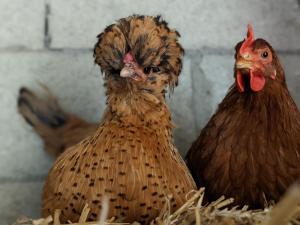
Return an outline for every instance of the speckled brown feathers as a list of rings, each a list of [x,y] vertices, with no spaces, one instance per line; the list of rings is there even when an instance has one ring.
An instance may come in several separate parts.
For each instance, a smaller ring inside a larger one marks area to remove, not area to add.
[[[271,200],[278,201],[287,188],[300,176],[300,117],[299,112],[287,88],[283,70],[275,53],[269,44],[262,39],[258,39],[255,48],[261,45],[269,46],[273,54],[273,64],[276,68],[277,76],[275,80],[268,79],[264,89],[259,92],[239,92],[235,85],[231,88],[216,112],[202,131],[199,138],[193,144],[187,156],[187,161],[197,184],[205,186],[209,200],[215,199],[222,195],[235,198],[235,202],[241,205],[247,204],[254,208],[261,207]],[[236,48],[238,53],[240,44]]]
[[[137,221],[145,223],[157,216],[164,204],[167,195],[172,194],[173,198],[171,202],[172,211],[184,203],[186,194],[196,187],[183,161],[173,144],[172,135],[172,124],[169,110],[165,103],[164,96],[165,90],[169,84],[171,88],[176,84],[181,66],[182,49],[177,41],[177,32],[170,30],[164,22],[158,18],[139,16],[133,16],[121,20],[117,23],[110,26],[101,34],[95,48],[95,60],[100,66],[105,76],[107,91],[107,107],[100,125],[95,134],[87,138],[77,145],[69,149],[58,158],[50,172],[45,186],[43,198],[43,216],[51,214],[58,208],[62,209],[62,221],[77,221],[84,206],[87,202],[91,208],[88,220],[97,220],[100,214],[103,195],[108,196],[110,205],[109,217],[115,216],[119,220],[130,222]],[[120,71],[124,65],[122,59],[128,51],[132,52],[147,76],[147,80],[143,82],[137,82],[129,78],[120,77]]]

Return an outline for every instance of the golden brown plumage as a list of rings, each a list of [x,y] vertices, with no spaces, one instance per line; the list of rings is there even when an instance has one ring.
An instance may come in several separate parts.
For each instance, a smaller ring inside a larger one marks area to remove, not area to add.
[[[259,207],[264,207],[265,203],[273,200],[278,201],[287,188],[300,177],[300,114],[287,88],[284,72],[274,50],[264,39],[253,39],[253,32],[249,26],[248,37],[245,41],[238,44],[236,48],[236,59],[235,74],[236,82],[219,106],[217,111],[210,120],[190,149],[187,156],[188,165],[198,185],[205,186],[208,199],[213,200],[223,195],[227,197],[234,197],[236,203],[242,206],[247,204],[254,208]]]
[[[91,208],[88,220],[97,220],[101,209],[101,202],[104,195],[108,196],[110,205],[109,212],[109,217],[115,216],[120,220],[128,222],[138,221],[144,223],[149,221],[157,216],[164,204],[167,195],[172,194],[171,209],[176,209],[184,203],[186,194],[196,187],[190,175],[188,170],[173,143],[171,115],[164,99],[165,89],[169,86],[172,90],[176,84],[182,66],[181,62],[183,51],[177,40],[179,35],[175,30],[169,29],[166,23],[158,17],[140,16],[132,16],[121,20],[105,29],[100,36],[94,52],[95,62],[100,65],[102,71],[105,75],[105,84],[107,88],[107,107],[100,125],[96,132],[78,144],[68,149],[60,155],[49,173],[44,189],[43,198],[43,217],[54,213],[54,209],[62,209],[61,221],[77,221],[84,206],[87,202]]]

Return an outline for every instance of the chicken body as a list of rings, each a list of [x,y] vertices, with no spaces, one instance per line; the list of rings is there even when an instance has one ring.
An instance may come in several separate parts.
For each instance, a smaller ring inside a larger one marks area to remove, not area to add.
[[[223,195],[234,198],[239,205],[248,205],[253,208],[261,208],[271,201],[278,201],[287,188],[300,177],[300,114],[288,90],[286,85],[284,72],[272,47],[263,39],[254,39],[250,26],[247,40],[237,45],[236,50],[236,60],[235,72],[236,84],[230,90],[219,106],[216,112],[202,131],[199,137],[193,144],[188,153],[187,158],[188,165],[198,185],[206,186],[206,192],[209,200],[213,200]]]
[[[43,216],[53,213],[54,209],[61,208],[65,219],[77,220],[86,202],[92,209],[90,216],[91,220],[97,220],[101,209],[101,200],[104,195],[109,196],[110,206],[109,217],[115,216],[119,219],[129,222],[137,221],[146,222],[158,215],[169,194],[173,194],[172,209],[176,209],[185,202],[185,194],[195,187],[179,154],[173,145],[171,138],[171,122],[169,118],[169,111],[165,105],[158,102],[152,102],[151,111],[143,112],[138,116],[125,114],[123,110],[117,109],[116,114],[123,116],[117,116],[107,112],[103,122],[95,134],[74,147],[69,149],[59,157],[49,174],[43,196]],[[145,96],[140,97],[146,100],[138,99],[131,104],[139,104],[143,101],[152,101]]]
[[[105,29],[103,33],[99,35],[99,40],[95,47],[95,61],[101,68],[105,75],[105,85],[107,89],[107,107],[102,120],[95,133],[89,135],[81,142],[63,152],[57,159],[48,175],[44,189],[42,210],[43,216],[53,215],[55,209],[62,209],[61,221],[77,221],[85,204],[88,203],[91,210],[88,220],[97,220],[101,212],[103,196],[107,196],[109,200],[109,217],[115,217],[121,221],[129,222],[138,221],[142,223],[147,223],[157,216],[165,203],[167,196],[172,195],[171,210],[175,210],[183,204],[186,199],[186,194],[195,188],[194,182],[182,159],[173,144],[172,135],[172,124],[169,110],[164,99],[165,89],[169,86],[172,90],[176,84],[181,68],[181,59],[183,51],[177,40],[179,34],[175,31],[168,28],[166,22],[157,17],[133,16],[121,20]]]

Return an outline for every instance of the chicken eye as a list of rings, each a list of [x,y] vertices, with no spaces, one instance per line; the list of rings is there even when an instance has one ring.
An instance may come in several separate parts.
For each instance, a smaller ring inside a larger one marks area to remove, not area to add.
[[[112,75],[116,74],[120,74],[121,70],[113,69],[111,69],[110,72],[110,74],[114,74]]]
[[[160,71],[160,69],[158,67],[152,66],[153,67],[149,66],[151,67],[146,67],[144,68],[144,72],[145,74],[149,74],[151,71],[155,73],[161,72]]]
[[[161,70],[157,67],[152,67],[152,71],[155,73],[161,72],[159,71]]]
[[[261,55],[262,58],[267,58],[268,56],[268,52],[266,51],[264,51]]]
[[[151,71],[151,67],[145,67],[144,69],[144,73],[147,74],[149,74]]]

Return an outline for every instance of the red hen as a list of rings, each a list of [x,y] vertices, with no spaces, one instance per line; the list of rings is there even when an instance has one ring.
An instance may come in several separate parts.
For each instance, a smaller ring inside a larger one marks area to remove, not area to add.
[[[300,114],[288,90],[283,69],[275,52],[269,43],[262,39],[255,39],[252,28],[249,24],[247,37],[244,41],[237,44],[235,57],[236,61],[234,71],[235,83],[219,106],[216,112],[202,131],[199,138],[193,144],[187,155],[187,162],[198,185],[205,185],[209,201],[224,195],[228,197],[234,197],[235,201],[241,205],[247,204],[253,208],[264,207],[265,203],[273,200],[278,201],[280,197],[285,191],[300,175]]]

